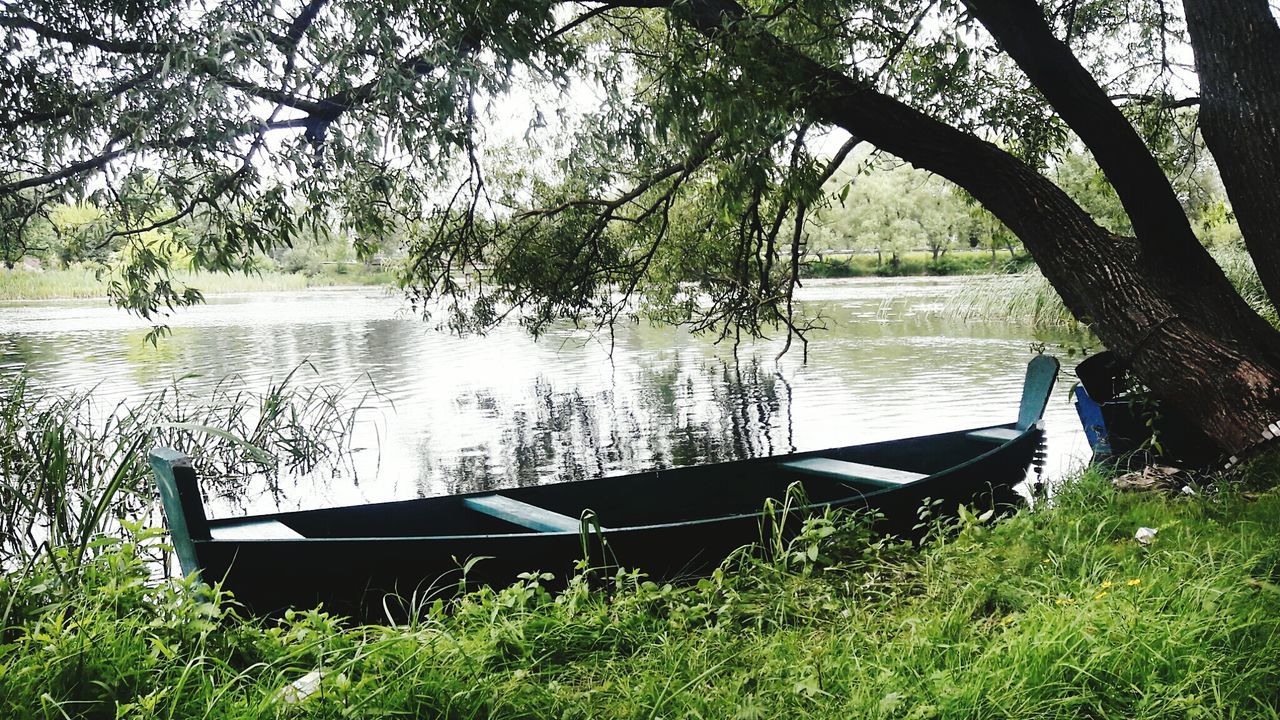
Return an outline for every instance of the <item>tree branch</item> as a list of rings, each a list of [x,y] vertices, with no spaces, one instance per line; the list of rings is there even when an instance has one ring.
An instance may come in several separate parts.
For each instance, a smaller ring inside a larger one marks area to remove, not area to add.
[[[1195,236],[1185,213],[1166,176],[1136,131],[1068,47],[1054,36],[1036,0],[966,0],[964,2],[1062,117],[1088,146],[1117,193],[1131,221],[1138,240],[1153,256],[1167,259],[1172,270],[1189,269],[1209,258]]]
[[[160,71],[160,67],[154,67],[130,79],[117,84],[103,91],[91,94],[78,100],[72,101],[53,111],[29,113],[0,124],[0,130],[11,132],[26,124],[46,122],[67,117],[75,110],[91,108],[101,104],[106,100],[118,97],[157,77]]]
[[[114,160],[127,155],[152,150],[183,149],[211,140],[206,136],[187,136],[168,143],[141,147],[128,147],[106,151],[96,156],[73,163],[59,170],[42,175],[27,178],[0,186],[0,195],[10,194],[29,188],[53,184],[80,174],[101,169]],[[307,118],[278,120],[233,132],[217,139],[224,141],[263,131],[274,131],[307,127]]]
[[[1202,99],[1198,96],[1192,96],[1184,98],[1174,98],[1163,95],[1156,95],[1141,93],[1120,93],[1107,96],[1110,101],[1130,101],[1130,104],[1140,104],[1155,105],[1162,109],[1177,109],[1199,105]]]
[[[0,27],[27,30],[47,39],[74,45],[89,46],[112,54],[163,54],[172,50],[171,46],[150,41],[138,40],[125,41],[100,38],[88,32],[77,30],[64,30],[55,28],[23,16],[7,15],[0,15]]]

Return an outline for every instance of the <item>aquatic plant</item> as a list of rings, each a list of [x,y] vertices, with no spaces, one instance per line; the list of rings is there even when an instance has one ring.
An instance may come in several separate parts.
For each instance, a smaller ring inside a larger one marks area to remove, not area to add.
[[[0,379],[0,567],[11,572],[46,558],[57,564],[54,548],[71,549],[70,562],[59,570],[71,574],[96,548],[97,537],[118,532],[123,522],[143,520],[158,524],[154,491],[146,459],[147,450],[156,445],[171,445],[191,455],[207,477],[216,479],[206,492],[232,496],[250,489],[278,492],[280,473],[304,474],[324,465],[342,469],[349,463],[351,430],[371,388],[365,385],[304,387],[298,381],[297,370],[310,366],[304,364],[259,393],[238,389],[238,378],[226,378],[201,398],[186,392],[182,378],[159,392],[111,407],[100,407],[91,392],[60,393],[40,388],[25,374]]]
[[[1017,322],[1039,327],[1077,327],[1081,325],[1066,308],[1057,292],[1035,267],[1010,275],[974,278],[960,287],[947,301],[941,311],[944,315],[964,320],[988,320]],[[1213,257],[1252,308],[1274,325],[1280,325],[1276,308],[1268,301],[1251,258],[1241,250],[1228,247],[1214,250]]]

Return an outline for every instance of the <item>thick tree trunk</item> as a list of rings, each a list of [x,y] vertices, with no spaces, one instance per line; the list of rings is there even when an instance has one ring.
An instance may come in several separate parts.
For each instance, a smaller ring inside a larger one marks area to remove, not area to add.
[[[1265,0],[1183,0],[1201,88],[1199,124],[1207,145],[1215,158],[1248,249],[1255,262],[1261,280],[1273,304],[1280,306],[1280,30]]]
[[[1280,335],[1248,308],[1207,254],[1176,242],[1169,256],[1141,247],[1137,240],[1111,235],[1054,184],[1002,149],[938,121],[808,57],[742,20],[746,12],[732,0],[692,0],[674,10],[721,46],[745,70],[822,121],[837,125],[889,152],[958,183],[999,218],[1020,238],[1076,317],[1090,323],[1104,343],[1124,357],[1155,394],[1195,421],[1227,450],[1237,452],[1256,445],[1267,426],[1280,418]]]

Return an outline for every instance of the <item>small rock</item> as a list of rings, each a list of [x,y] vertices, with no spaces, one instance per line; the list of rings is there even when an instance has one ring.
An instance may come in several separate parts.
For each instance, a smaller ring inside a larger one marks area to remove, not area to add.
[[[1144,527],[1140,527],[1136,532],[1134,537],[1142,546],[1150,545],[1156,537],[1158,530],[1154,528]]]

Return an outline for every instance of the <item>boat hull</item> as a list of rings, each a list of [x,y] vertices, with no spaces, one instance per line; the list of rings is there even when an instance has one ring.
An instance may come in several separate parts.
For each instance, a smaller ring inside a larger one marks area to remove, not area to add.
[[[460,503],[482,493],[268,516],[306,535],[298,539],[196,539],[192,546],[204,580],[219,585],[252,613],[271,615],[291,607],[324,607],[335,612],[375,621],[401,617],[435,599],[484,586],[506,586],[528,572],[552,572],[551,587],[559,586],[585,565],[608,571],[616,566],[636,570],[655,580],[678,580],[706,575],[738,549],[796,529],[804,516],[834,508],[877,513],[877,531],[910,536],[919,522],[918,510],[926,500],[936,501],[938,511],[952,514],[960,503],[986,508],[1011,506],[1020,499],[1013,487],[1022,481],[1041,447],[1042,433],[1038,424],[995,446],[964,431],[783,456],[501,491],[502,495],[577,517],[584,508],[594,511],[604,531],[532,532],[465,510]],[[798,475],[780,467],[778,461],[820,457],[883,465],[926,475],[921,479],[898,487],[870,488]],[[789,488],[800,490],[783,522],[765,511],[766,498],[780,505]],[[220,521],[208,523],[216,532]]]

